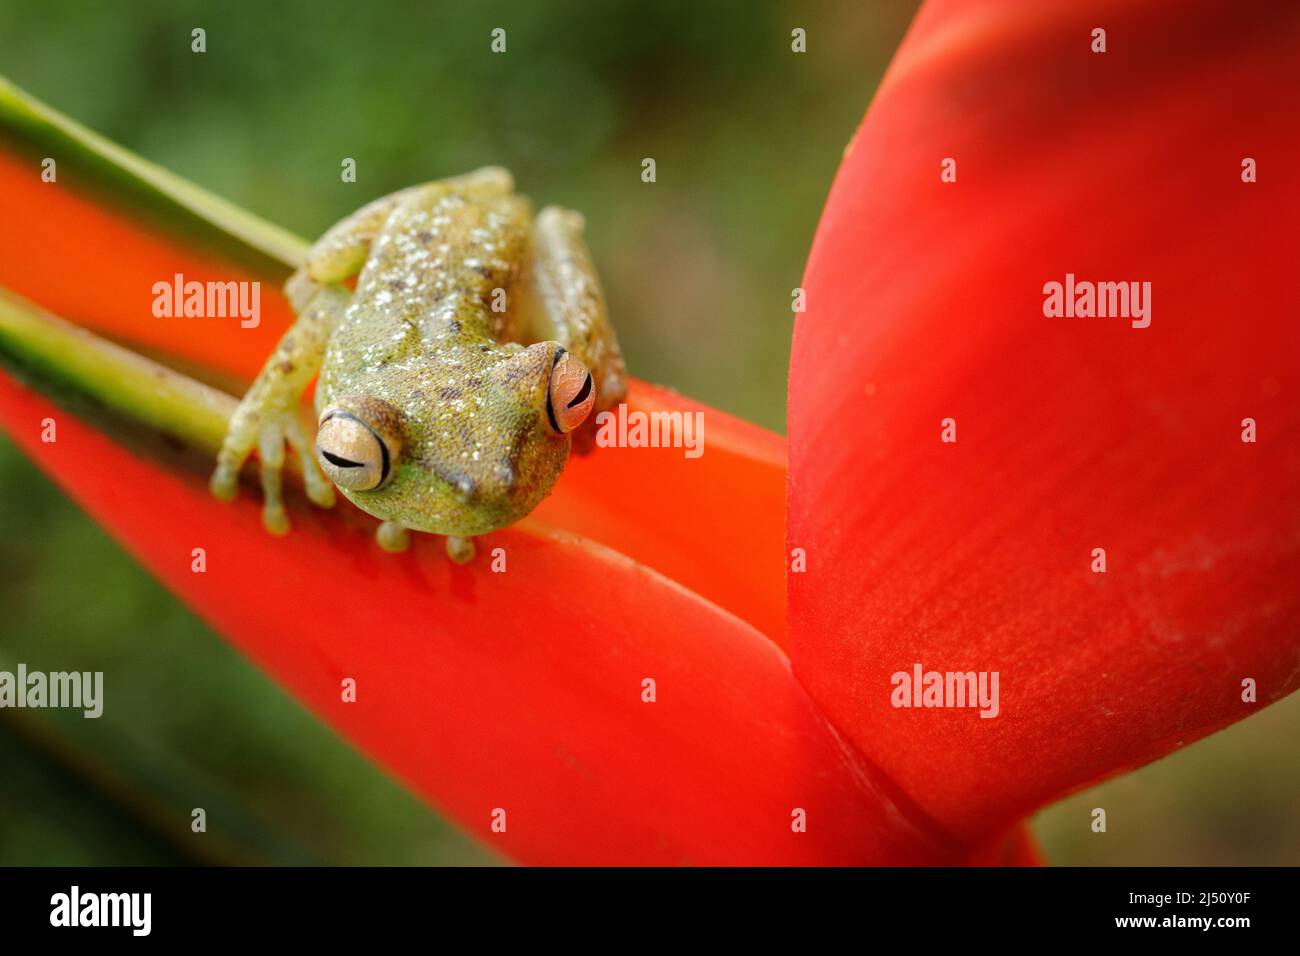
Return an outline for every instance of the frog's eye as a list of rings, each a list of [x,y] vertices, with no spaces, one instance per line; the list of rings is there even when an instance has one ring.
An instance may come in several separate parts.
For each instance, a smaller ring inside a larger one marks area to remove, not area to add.
[[[374,428],[349,412],[339,409],[330,409],[325,412],[319,424],[316,442],[319,462],[327,475],[339,488],[358,491],[372,490],[380,486],[388,478],[397,449]]]
[[[590,372],[583,362],[567,351],[561,350],[553,367],[549,385],[547,410],[550,423],[557,432],[566,433],[578,427],[589,415],[594,403],[594,383]]]

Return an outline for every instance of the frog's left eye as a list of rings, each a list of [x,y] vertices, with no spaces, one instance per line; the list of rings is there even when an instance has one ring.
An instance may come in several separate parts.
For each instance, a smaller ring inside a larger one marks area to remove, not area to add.
[[[319,461],[326,474],[338,487],[348,490],[363,491],[378,488],[388,478],[397,449],[379,431],[349,412],[339,409],[330,409],[325,412],[319,424],[316,443]]]
[[[594,385],[591,373],[584,363],[569,352],[561,350],[553,367],[549,384],[547,410],[550,423],[555,430],[561,433],[567,433],[578,427],[589,415],[594,403]]]

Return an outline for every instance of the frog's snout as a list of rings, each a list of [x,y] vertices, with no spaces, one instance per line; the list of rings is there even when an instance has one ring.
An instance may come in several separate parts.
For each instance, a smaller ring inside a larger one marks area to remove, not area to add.
[[[453,495],[464,505],[471,506],[477,504],[486,497],[511,495],[515,492],[517,476],[514,468],[509,462],[499,462],[493,469],[485,490],[483,480],[463,474],[450,483]]]

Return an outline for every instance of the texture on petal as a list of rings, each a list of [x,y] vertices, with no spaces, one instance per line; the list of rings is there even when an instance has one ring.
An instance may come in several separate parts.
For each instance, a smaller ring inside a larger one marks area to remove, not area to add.
[[[1167,753],[1279,699],[1300,684],[1300,337],[1294,279],[1300,202],[1292,171],[1300,157],[1300,7],[1288,2],[1229,4],[1166,0],[1082,5],[952,1],[925,5],[845,158],[826,207],[805,277],[808,311],[797,320],[790,381],[788,546],[807,549],[808,572],[789,576],[790,646],[794,672],[839,729],[951,833],[991,833],[1048,800]],[[985,720],[972,710],[892,707],[892,675],[920,664],[928,671],[1000,673],[1000,714]],[[1045,285],[1071,273],[1080,281],[1151,282],[1149,328],[1126,319],[1045,317]],[[1095,27],[1107,30],[1107,53],[1091,52]],[[1257,161],[1258,183],[1242,182],[1243,159]],[[957,182],[940,181],[944,158],[956,160]],[[941,422],[954,419],[957,442],[941,442]],[[1245,418],[1257,422],[1258,442],[1242,442]],[[1095,548],[1106,549],[1106,573],[1093,573]],[[1247,679],[1258,685],[1258,703],[1242,702]]]

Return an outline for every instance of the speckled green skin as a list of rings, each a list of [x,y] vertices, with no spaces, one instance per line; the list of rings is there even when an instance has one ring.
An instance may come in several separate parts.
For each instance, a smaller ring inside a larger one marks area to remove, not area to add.
[[[341,409],[397,438],[389,479],[372,491],[338,489],[363,510],[389,523],[379,539],[388,546],[405,546],[397,527],[445,534],[453,556],[467,552],[455,542],[509,525],[530,512],[554,487],[575,439],[582,450],[590,449],[595,415],[571,435],[557,433],[548,417],[547,398],[552,368],[562,347],[584,362],[594,377],[596,411],[610,408],[624,397],[626,373],[591,259],[582,240],[583,220],[577,213],[549,206],[534,221],[528,200],[516,194],[507,171],[491,167],[458,178],[413,187],[376,200],[338,223],[315,244],[285,290],[299,318],[281,340],[234,414],[211,482],[214,494],[233,498],[241,466],[255,447],[261,456],[265,524],[276,534],[289,529],[279,486],[285,443],[300,459],[308,496],[323,507],[333,503],[334,487],[322,474],[296,410],[302,391],[319,370],[315,401],[318,416],[327,409]],[[357,276],[354,293],[343,283]]]
[[[412,529],[461,536],[477,535],[511,524],[532,510],[551,490],[566,463],[571,439],[550,429],[544,408],[557,342],[528,346],[501,341],[519,333],[511,327],[517,311],[492,311],[493,290],[505,289],[508,304],[529,248],[531,212],[525,199],[513,194],[474,198],[455,190],[434,189],[407,200],[393,212],[373,242],[351,304],[329,338],[315,398],[318,413],[328,407],[348,407],[359,398],[383,400],[401,411],[402,449],[391,479],[375,491],[343,491],[346,496],[366,512]]]

